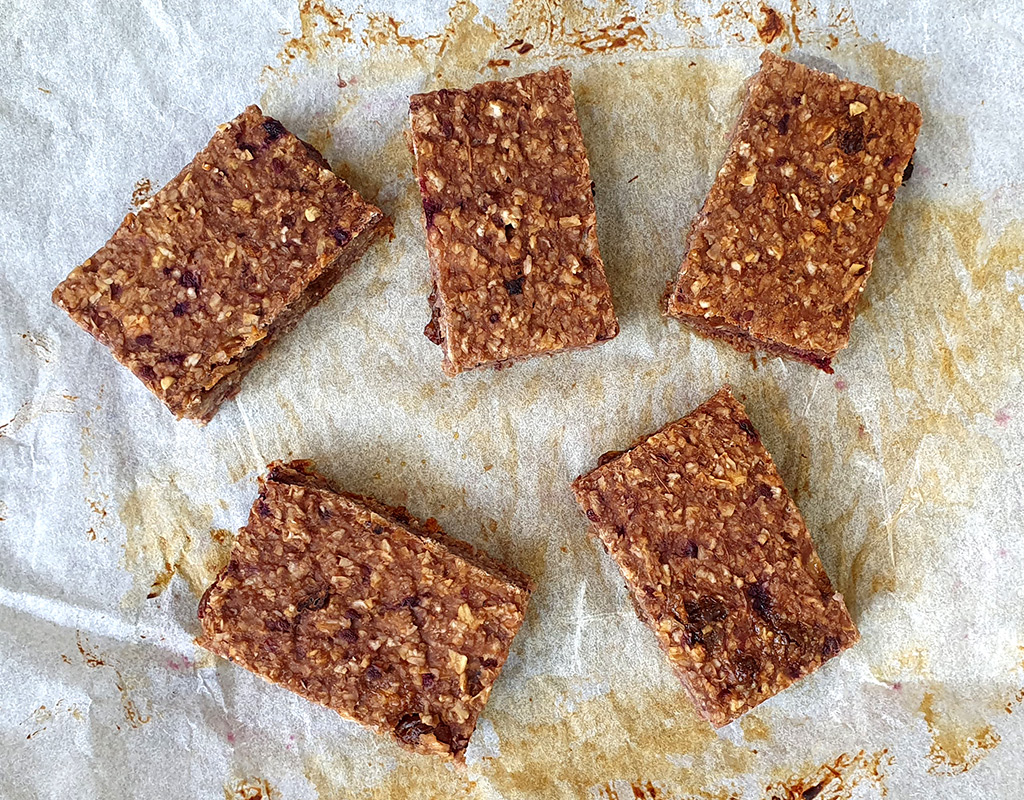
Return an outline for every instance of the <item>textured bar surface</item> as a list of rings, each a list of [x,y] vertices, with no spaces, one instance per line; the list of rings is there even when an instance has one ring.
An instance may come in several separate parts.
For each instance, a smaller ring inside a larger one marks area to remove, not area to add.
[[[725,388],[694,411],[624,452],[603,455],[598,468],[573,482],[576,499],[591,523],[591,530],[616,562],[626,582],[639,618],[654,630],[660,644],[700,713],[715,726],[724,726],[856,642],[859,636],[841,595],[833,590],[800,514],[742,406]]]
[[[847,346],[859,296],[870,273],[877,244],[914,149],[921,122],[920,109],[909,101],[764,53],[760,72],[753,78],[727,157],[689,234],[686,255],[677,279],[668,285],[664,309],[704,336],[721,338],[740,350],[756,349],[809,363],[829,373],[835,353]]]
[[[238,392],[242,378],[274,339],[293,327],[307,310],[321,300],[344,273],[391,226],[380,210],[366,202],[331,170],[319,153],[252,105],[233,121],[220,127],[205,149],[136,213],[129,213],[108,243],[67,277],[53,293],[53,300],[70,314],[73,320],[99,340],[177,416],[209,421],[224,401]]]
[[[337,491],[304,460],[285,464],[275,461],[262,481],[246,527],[240,531],[229,564],[203,596],[199,611],[203,632],[198,644],[273,682],[390,736],[407,749],[464,761],[464,752],[523,620],[532,585],[529,577],[444,534],[435,521],[419,522],[400,508],[389,508],[371,499]]]
[[[424,333],[444,350],[443,369],[448,376],[485,365],[503,365],[531,356],[587,346],[612,338],[619,332],[596,235],[596,216],[589,166],[566,70],[558,68],[502,82],[483,83],[466,91],[442,90],[411,97],[411,140],[422,201],[433,284],[431,296],[432,317]]]

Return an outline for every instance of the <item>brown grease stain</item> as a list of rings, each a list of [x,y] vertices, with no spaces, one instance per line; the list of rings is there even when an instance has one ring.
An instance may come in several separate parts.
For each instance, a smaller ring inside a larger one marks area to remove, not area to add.
[[[134,575],[134,586],[123,601],[132,604],[158,597],[169,585],[174,575],[181,575],[194,595],[199,598],[215,576],[230,549],[225,537],[216,538],[207,535],[211,528],[213,510],[208,506],[195,506],[171,478],[138,486],[121,502],[119,516],[126,529],[127,536],[123,565]]]
[[[224,786],[224,794],[225,800],[274,800],[276,793],[267,780],[257,777],[249,777],[236,780]]]
[[[942,775],[956,775],[965,773],[978,764],[1001,740],[990,724],[970,725],[951,717],[948,713],[937,710],[935,693],[925,691],[920,707],[932,741],[928,755],[930,773]]]
[[[510,3],[505,23],[501,27],[503,41],[511,40],[530,44],[526,51],[522,45],[515,49],[522,55],[530,53],[533,58],[542,57],[603,53],[652,52],[659,49],[658,38],[648,31],[658,12],[651,10],[640,12],[621,2],[609,2],[592,5],[579,0],[557,3],[555,12],[547,0],[514,0]]]
[[[888,796],[886,768],[895,764],[895,757],[890,754],[887,748],[870,754],[861,751],[854,755],[844,754],[801,777],[771,784],[766,789],[765,800],[812,800],[816,798],[823,800],[846,800],[855,796],[862,796],[857,790],[861,787],[872,787],[881,798]]]
[[[723,40],[758,47],[774,42],[781,34],[790,33],[794,46],[801,47],[805,40],[829,46],[860,36],[849,10],[841,6],[824,25],[820,23],[817,5],[790,1],[788,28],[781,12],[762,3],[759,16],[745,3],[729,0],[715,13],[697,16],[676,3],[654,3],[640,10],[620,0],[606,0],[596,3],[573,0],[554,4],[549,0],[511,0],[504,20],[478,19],[479,9],[469,0],[455,0],[449,7],[449,21],[442,31],[419,37],[407,34],[405,22],[387,14],[359,9],[350,14],[322,0],[303,0],[299,3],[300,33],[286,40],[277,58],[284,72],[300,57],[316,63],[332,52],[356,46],[372,60],[383,52],[414,60],[427,75],[448,71],[453,58],[463,60],[463,67],[478,74],[487,69],[510,66],[514,56],[525,57],[527,61],[608,54],[662,53],[683,48],[667,42],[653,30],[670,17],[688,34],[687,49],[717,47]],[[474,26],[486,34],[470,39],[461,38]]]
[[[52,708],[42,705],[35,709],[21,724],[29,725],[35,729],[26,735],[26,740],[30,740],[45,732],[53,721],[61,716],[66,715],[78,721],[82,721],[84,717],[80,706],[59,699]]]
[[[974,200],[955,207],[903,196],[895,206],[868,289],[873,303],[862,316],[861,336],[873,336],[879,349],[887,353],[884,378],[901,400],[899,407],[880,405],[882,488],[894,506],[885,522],[898,550],[899,540],[921,546],[930,545],[936,530],[956,530],[992,471],[1007,466],[998,441],[974,427],[978,417],[994,418],[998,409],[1020,390],[1024,357],[1024,315],[1020,314],[1021,289],[1011,290],[1006,286],[1005,274],[1024,260],[1024,221],[1013,220],[988,244],[981,224],[982,204]],[[941,447],[945,458],[926,457],[933,447]],[[922,336],[920,331],[937,331],[936,337]],[[946,519],[937,527],[935,517]]]
[[[32,352],[46,364],[52,363],[50,357],[53,353],[52,344],[46,336],[38,332],[28,331],[21,334],[21,338],[25,340],[35,348]],[[22,405],[22,409],[26,406],[32,407],[32,401],[27,401]],[[7,426],[0,426],[1,429]]]
[[[300,56],[316,59],[321,52],[327,50],[334,43],[344,44],[352,41],[351,18],[339,10],[330,9],[324,0],[302,0],[299,4],[300,32],[299,36],[288,39],[279,55],[279,59],[282,64],[290,63]]]
[[[840,42],[836,51],[838,55],[866,68],[871,75],[871,85],[881,91],[899,93],[918,103],[924,102],[929,94],[925,88],[929,67],[925,61],[902,54],[890,48],[880,41],[861,38],[858,36],[852,40]],[[935,124],[926,111],[925,118],[925,125]]]
[[[622,783],[643,786],[649,783],[673,786],[673,797],[719,798],[729,795],[708,793],[705,787],[727,777],[742,775],[754,764],[754,753],[721,739],[696,714],[680,689],[607,694],[578,703],[571,712],[559,711],[558,706],[571,691],[570,680],[549,677],[533,679],[516,691],[516,697],[493,698],[485,714],[500,739],[500,757],[472,760],[465,771],[396,750],[393,755],[396,765],[377,786],[354,794],[352,783],[358,766],[346,755],[320,755],[305,760],[305,774],[323,799],[349,792],[354,797],[403,799],[440,797],[475,798],[496,794],[501,797],[578,798],[587,791]],[[675,766],[665,754],[701,756],[699,761],[715,764],[715,768]]]
[[[798,23],[798,13],[800,9],[798,0],[790,0],[791,13],[790,14],[790,23],[794,41],[797,47],[800,47],[804,44],[801,36],[801,30]]]
[[[1007,714],[1012,714],[1024,701],[1024,686],[1016,691],[1006,703],[1004,709]],[[1018,665],[1015,673],[1024,672],[1024,659]],[[1018,649],[1024,655],[1024,646],[1019,646]],[[1018,679],[1021,677],[1016,675]]]
[[[134,207],[138,208],[145,204],[150,198],[154,192],[151,182],[148,178],[141,178],[135,185],[131,197],[131,202]]]
[[[585,54],[600,53],[621,49],[644,50],[650,38],[642,25],[637,24],[637,17],[627,13],[618,23],[598,28],[591,33],[579,37],[575,45]]]
[[[76,640],[77,648],[86,666],[92,668],[96,668],[106,666],[106,662],[102,660],[100,655],[87,648],[88,642],[82,636],[79,631],[76,635]]]
[[[247,477],[252,469],[247,463],[235,461],[230,462],[226,465],[229,481],[233,483],[237,483]],[[226,504],[222,499],[221,503],[223,508],[227,508]]]
[[[313,146],[316,150],[322,154],[326,154],[332,149],[333,137],[330,127],[324,124],[310,128],[303,137],[304,141]],[[368,198],[372,203],[372,198]]]
[[[571,711],[550,713],[570,691],[570,679],[547,678],[530,680],[514,707],[492,709],[489,715],[501,739],[501,757],[487,762],[482,772],[502,796],[574,797],[583,787],[620,782],[666,782],[682,791],[700,791],[724,775],[740,774],[749,769],[753,759],[751,752],[720,739],[692,708],[680,688],[667,688],[662,691],[615,691],[577,703]],[[716,765],[710,773],[700,766],[686,767],[666,758],[668,754],[700,756],[699,762]],[[523,693],[533,702],[527,705],[522,703]]]
[[[401,29],[405,23],[397,20],[387,14],[379,13],[368,13],[367,18],[367,23],[362,36],[363,43],[370,49],[377,49],[389,46],[396,46],[411,49],[422,48],[429,43],[442,37],[430,36],[421,39],[401,33]]]
[[[930,657],[927,651],[922,647],[914,647],[897,653],[896,662],[899,672],[903,674],[909,674],[921,677],[927,677],[932,675],[932,671],[930,665]]]
[[[292,429],[291,437],[301,433],[303,429],[303,422],[296,409],[293,403],[283,396],[278,393],[278,404],[290,423]]]
[[[76,644],[83,661],[88,668],[94,669],[106,667],[113,669],[115,678],[115,684],[119,692],[122,709],[127,724],[132,728],[139,728],[151,721],[152,717],[141,712],[132,693],[136,687],[127,679],[121,671],[104,661],[100,655],[91,649],[88,642],[79,630],[76,634]],[[121,725],[117,725],[118,731]]]
[[[441,32],[420,38],[404,33],[405,23],[385,13],[359,11],[346,13],[319,0],[302,0],[299,7],[301,34],[287,41],[277,58],[284,69],[301,56],[312,62],[318,61],[335,48],[357,43],[368,58],[359,63],[359,83],[389,83],[417,72],[431,74],[443,66],[450,68],[461,62],[479,72],[490,59],[502,57],[498,51],[498,27],[486,17],[478,23],[479,9],[469,0],[454,0],[448,10],[449,21]],[[358,94],[351,82],[345,82],[344,106],[350,111]]]
[[[204,567],[209,574],[216,576],[227,567],[235,538],[235,532],[227,529],[219,528],[211,530],[210,535],[213,544],[205,560]]]
[[[757,26],[757,32],[762,42],[767,45],[772,43],[778,36],[785,32],[785,24],[779,12],[763,3],[760,7],[760,11],[763,16],[762,20]]]
[[[595,796],[601,800],[736,800],[737,796],[733,793],[723,790],[712,792],[705,790],[688,791],[684,794],[678,793],[674,788],[670,789],[656,785],[652,781],[632,782],[620,781],[612,783],[608,783],[598,789]]]
[[[850,588],[841,588],[853,614],[859,615],[876,595],[901,591],[905,597],[921,589],[920,577],[911,577],[899,571],[893,561],[903,565],[904,559],[896,555],[899,551],[892,537],[891,527],[884,524],[875,512],[867,511],[863,517],[865,533],[855,550],[843,553],[843,567],[849,562]],[[840,525],[844,517],[851,523],[854,516],[855,505],[830,527],[838,539],[848,527]]]
[[[399,764],[376,787],[360,789],[356,788],[363,765],[337,754],[309,757],[304,760],[304,774],[321,800],[331,800],[342,797],[364,800],[432,800],[446,798],[472,800],[482,796],[477,789],[477,782],[470,778],[467,770],[460,770],[436,758],[416,756],[398,750],[396,744],[394,756]]]
[[[768,741],[770,738],[770,730],[766,723],[754,713],[749,713],[740,719],[740,727],[746,740],[751,741]]]
[[[139,728],[151,721],[152,717],[148,714],[143,714],[139,709],[131,693],[133,687],[128,683],[120,671],[115,670],[115,684],[120,693],[122,709],[125,716],[126,721],[131,728]]]
[[[13,436],[45,415],[55,413],[71,414],[75,412],[72,396],[63,395],[42,395],[31,400],[23,401],[12,418],[0,425],[0,438],[7,436]],[[42,348],[40,341],[34,339],[33,343]],[[30,334],[22,334],[23,338],[32,336]],[[49,359],[43,359],[48,363]]]

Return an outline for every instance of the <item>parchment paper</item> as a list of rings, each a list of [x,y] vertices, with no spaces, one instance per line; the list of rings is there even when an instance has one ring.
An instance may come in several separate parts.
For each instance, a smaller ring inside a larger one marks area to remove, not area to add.
[[[800,3],[623,2],[403,4],[378,0],[344,10],[321,0],[206,3],[189,0],[68,3],[0,0],[0,779],[0,797],[323,798],[341,797],[602,798],[1016,798],[1024,794],[1024,539],[1022,532],[1024,222],[1019,99],[1024,93],[1024,13],[1017,2]],[[269,459],[311,457],[341,485],[408,508],[534,575],[540,588],[471,745],[465,772],[414,755],[194,647],[198,596],[218,570],[255,494],[255,479]],[[138,382],[48,301],[53,286],[104,242],[127,211],[177,172],[220,124],[253,101],[321,148],[338,172],[395,219],[395,241],[378,247],[260,364],[208,428],[175,422]],[[717,735],[695,715],[646,629],[635,619],[615,568],[588,538],[567,486],[601,454],[686,413],[727,381],[743,396],[864,636],[860,645]],[[753,360],[660,318],[656,299],[683,257],[685,232],[721,162],[745,81],[766,40],[792,57],[913,98],[925,113],[913,177],[898,195],[851,337],[831,376],[778,360]],[[415,188],[404,137],[409,92],[523,73],[559,62],[570,68],[596,186],[599,238],[622,327],[619,338],[594,350],[446,379],[438,350],[422,336],[429,280]]]

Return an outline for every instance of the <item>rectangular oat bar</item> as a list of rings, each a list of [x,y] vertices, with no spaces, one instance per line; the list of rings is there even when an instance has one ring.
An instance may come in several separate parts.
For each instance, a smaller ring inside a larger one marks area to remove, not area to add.
[[[753,78],[727,157],[688,236],[687,253],[677,278],[667,288],[664,309],[702,335],[723,339],[741,351],[756,349],[805,362],[831,373],[831,361],[839,350],[847,346],[858,299],[868,278],[879,238],[913,154],[922,116],[918,107],[907,100],[764,53],[760,72]]]
[[[210,421],[223,401],[237,394],[244,376],[275,339],[292,328],[310,307],[319,302],[368,247],[391,229],[388,219],[333,173],[320,154],[254,105],[218,130],[204,150],[137,212],[128,214],[107,244],[74,271],[53,291],[53,301],[68,312],[72,319],[110,349],[177,417]]]
[[[228,565],[204,595],[198,611],[203,631],[198,644],[265,678],[391,737],[408,750],[464,761],[464,752],[523,620],[533,583],[527,576],[446,535],[433,519],[421,523],[401,508],[389,508],[372,499],[338,491],[306,461],[270,464],[246,525],[239,533]]]
[[[860,638],[841,595],[832,588],[802,518],[743,407],[725,387],[693,412],[623,452],[603,455],[598,468],[573,482],[575,496],[595,535],[619,566],[640,619],[651,628],[699,712],[716,727],[725,725],[814,670]]]
[[[536,355],[590,346],[617,336],[618,326],[596,236],[595,206],[587,156],[566,70],[558,68],[505,81],[480,84],[466,91],[442,90],[411,97],[411,140],[422,201],[433,287],[430,298],[432,317],[424,333],[443,349],[443,371],[450,376],[485,365],[502,365]]]

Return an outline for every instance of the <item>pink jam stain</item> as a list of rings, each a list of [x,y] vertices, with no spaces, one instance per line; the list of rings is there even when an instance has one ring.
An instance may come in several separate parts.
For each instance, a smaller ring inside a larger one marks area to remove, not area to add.
[[[835,386],[837,390],[841,391],[845,391],[848,387],[847,382],[841,379],[835,381]]]
[[[1008,423],[1012,418],[1012,417],[1005,407],[996,411],[994,419],[996,424],[1001,427],[1006,427]]]

